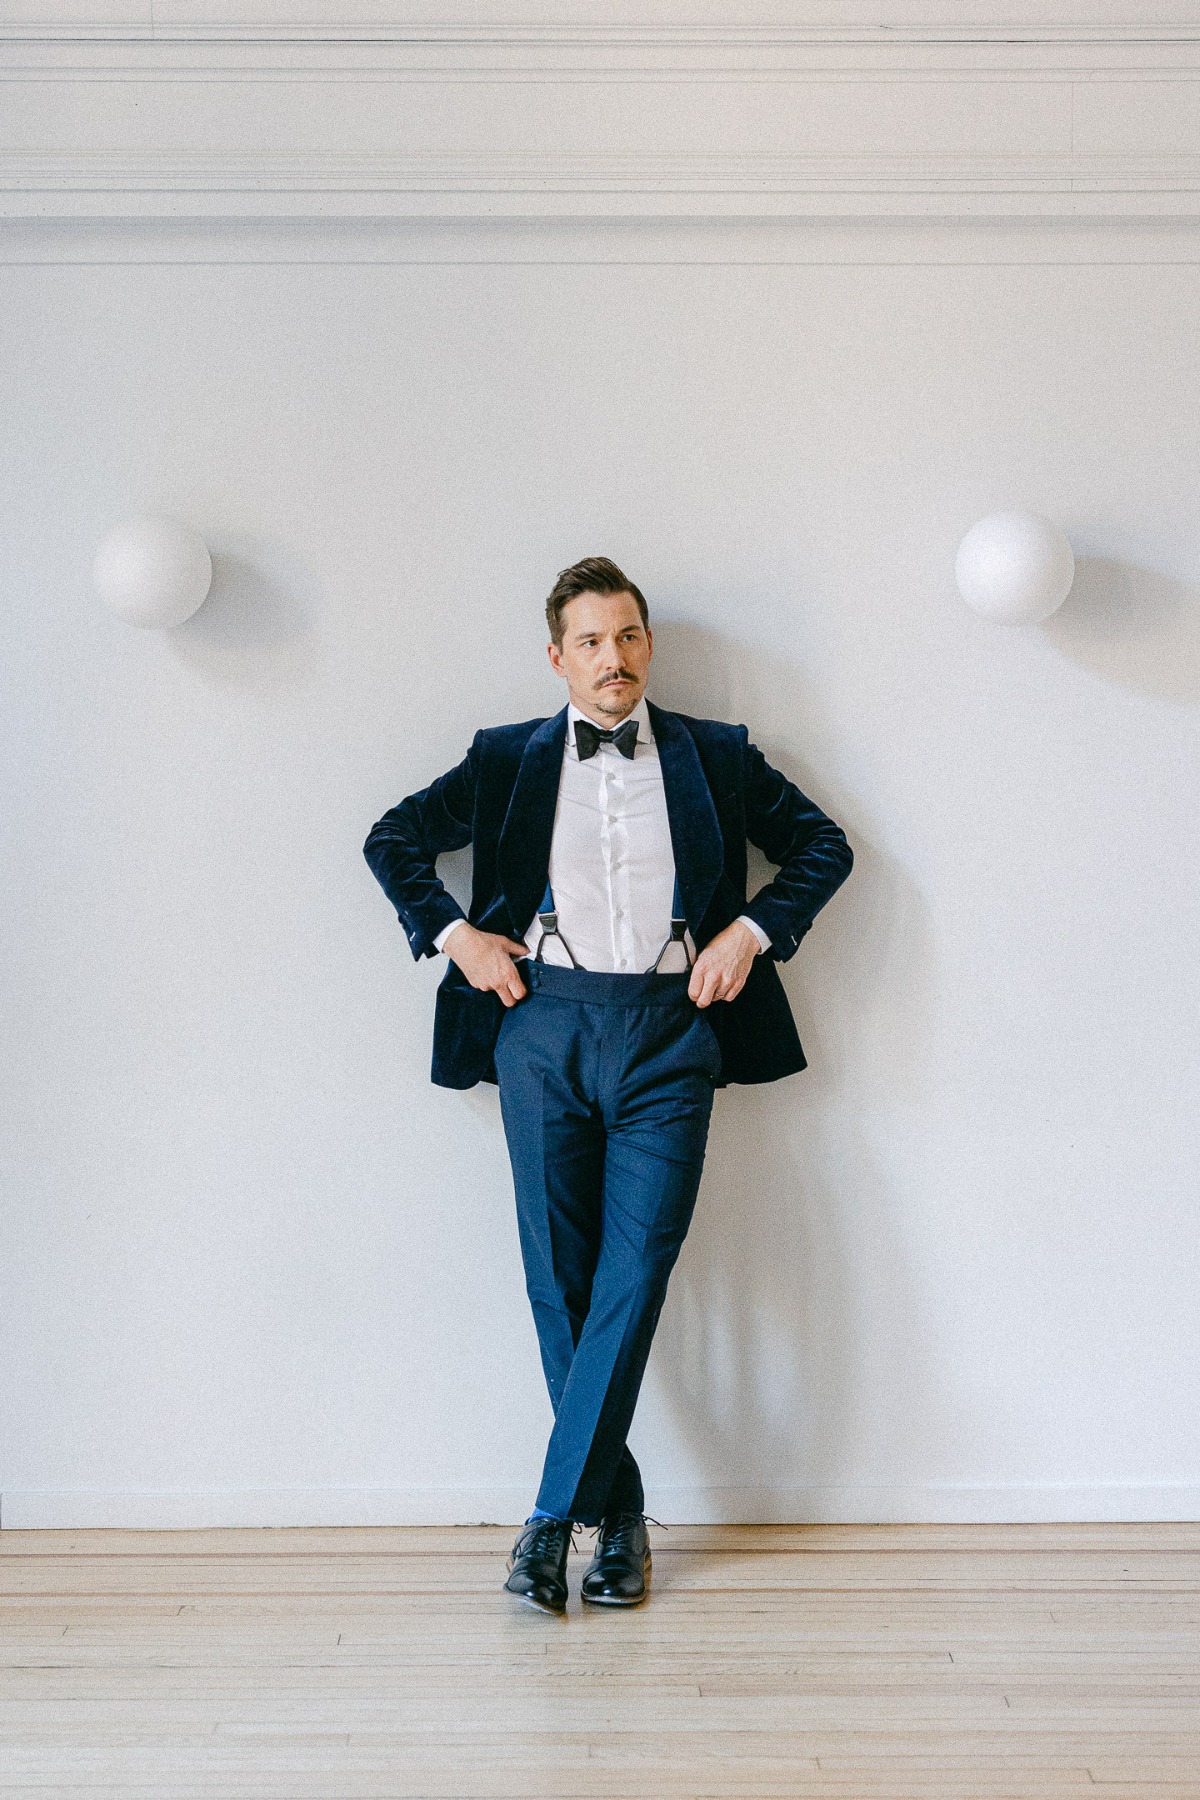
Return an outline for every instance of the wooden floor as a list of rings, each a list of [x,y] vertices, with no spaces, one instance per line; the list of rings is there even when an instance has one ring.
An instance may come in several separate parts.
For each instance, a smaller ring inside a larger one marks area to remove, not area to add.
[[[357,1800],[361,1796],[497,1797],[926,1796],[1164,1800],[1200,1797],[1200,1525],[1059,1526],[651,1527],[655,1574],[648,1604],[633,1610],[580,1607],[576,1593],[592,1534],[576,1538],[570,1611],[563,1621],[525,1609],[500,1590],[514,1528],[131,1531],[5,1531],[0,1534],[0,1792],[5,1796]]]

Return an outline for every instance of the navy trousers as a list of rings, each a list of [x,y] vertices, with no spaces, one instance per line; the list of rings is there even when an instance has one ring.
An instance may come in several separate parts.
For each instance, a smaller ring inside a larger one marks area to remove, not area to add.
[[[640,1471],[625,1442],[671,1271],[689,1227],[700,1180],[720,1054],[714,1032],[687,995],[688,974],[611,974],[525,962],[518,964],[531,991],[503,1017],[495,1058],[503,1121],[512,1165],[523,1263],[554,1419],[536,1505],[545,1512],[595,1525],[609,1512],[645,1510]]]

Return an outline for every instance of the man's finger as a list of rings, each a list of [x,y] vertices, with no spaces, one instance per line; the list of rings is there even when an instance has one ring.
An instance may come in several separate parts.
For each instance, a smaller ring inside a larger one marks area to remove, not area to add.
[[[716,990],[719,984],[719,977],[716,970],[709,968],[704,971],[700,992],[696,999],[696,1004],[700,1007],[704,1007],[711,1003],[716,996]]]
[[[528,945],[523,942],[501,939],[501,941],[508,953],[516,957],[524,957],[530,954]]]
[[[497,992],[506,1006],[514,1005],[517,1000],[524,997],[525,989],[511,962],[503,974],[495,982],[493,991]]]

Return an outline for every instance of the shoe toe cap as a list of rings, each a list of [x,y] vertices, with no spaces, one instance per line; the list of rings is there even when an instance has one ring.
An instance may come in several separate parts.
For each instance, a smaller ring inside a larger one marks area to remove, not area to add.
[[[641,1598],[646,1590],[646,1579],[636,1570],[619,1571],[609,1570],[596,1572],[585,1577],[581,1584],[581,1591],[590,1598],[617,1600],[632,1600]]]
[[[504,1584],[506,1591],[531,1604],[547,1610],[558,1611],[566,1610],[566,1594],[562,1587],[554,1583],[534,1578],[516,1571]]]

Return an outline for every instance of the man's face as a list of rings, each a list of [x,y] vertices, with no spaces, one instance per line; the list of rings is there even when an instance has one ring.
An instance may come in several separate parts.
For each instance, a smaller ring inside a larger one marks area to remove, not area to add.
[[[652,632],[643,624],[637,602],[631,593],[603,594],[585,591],[568,602],[560,614],[564,635],[561,647],[551,643],[547,648],[554,671],[566,680],[571,701],[586,715],[609,727],[627,716],[639,702],[646,686],[652,652]]]

